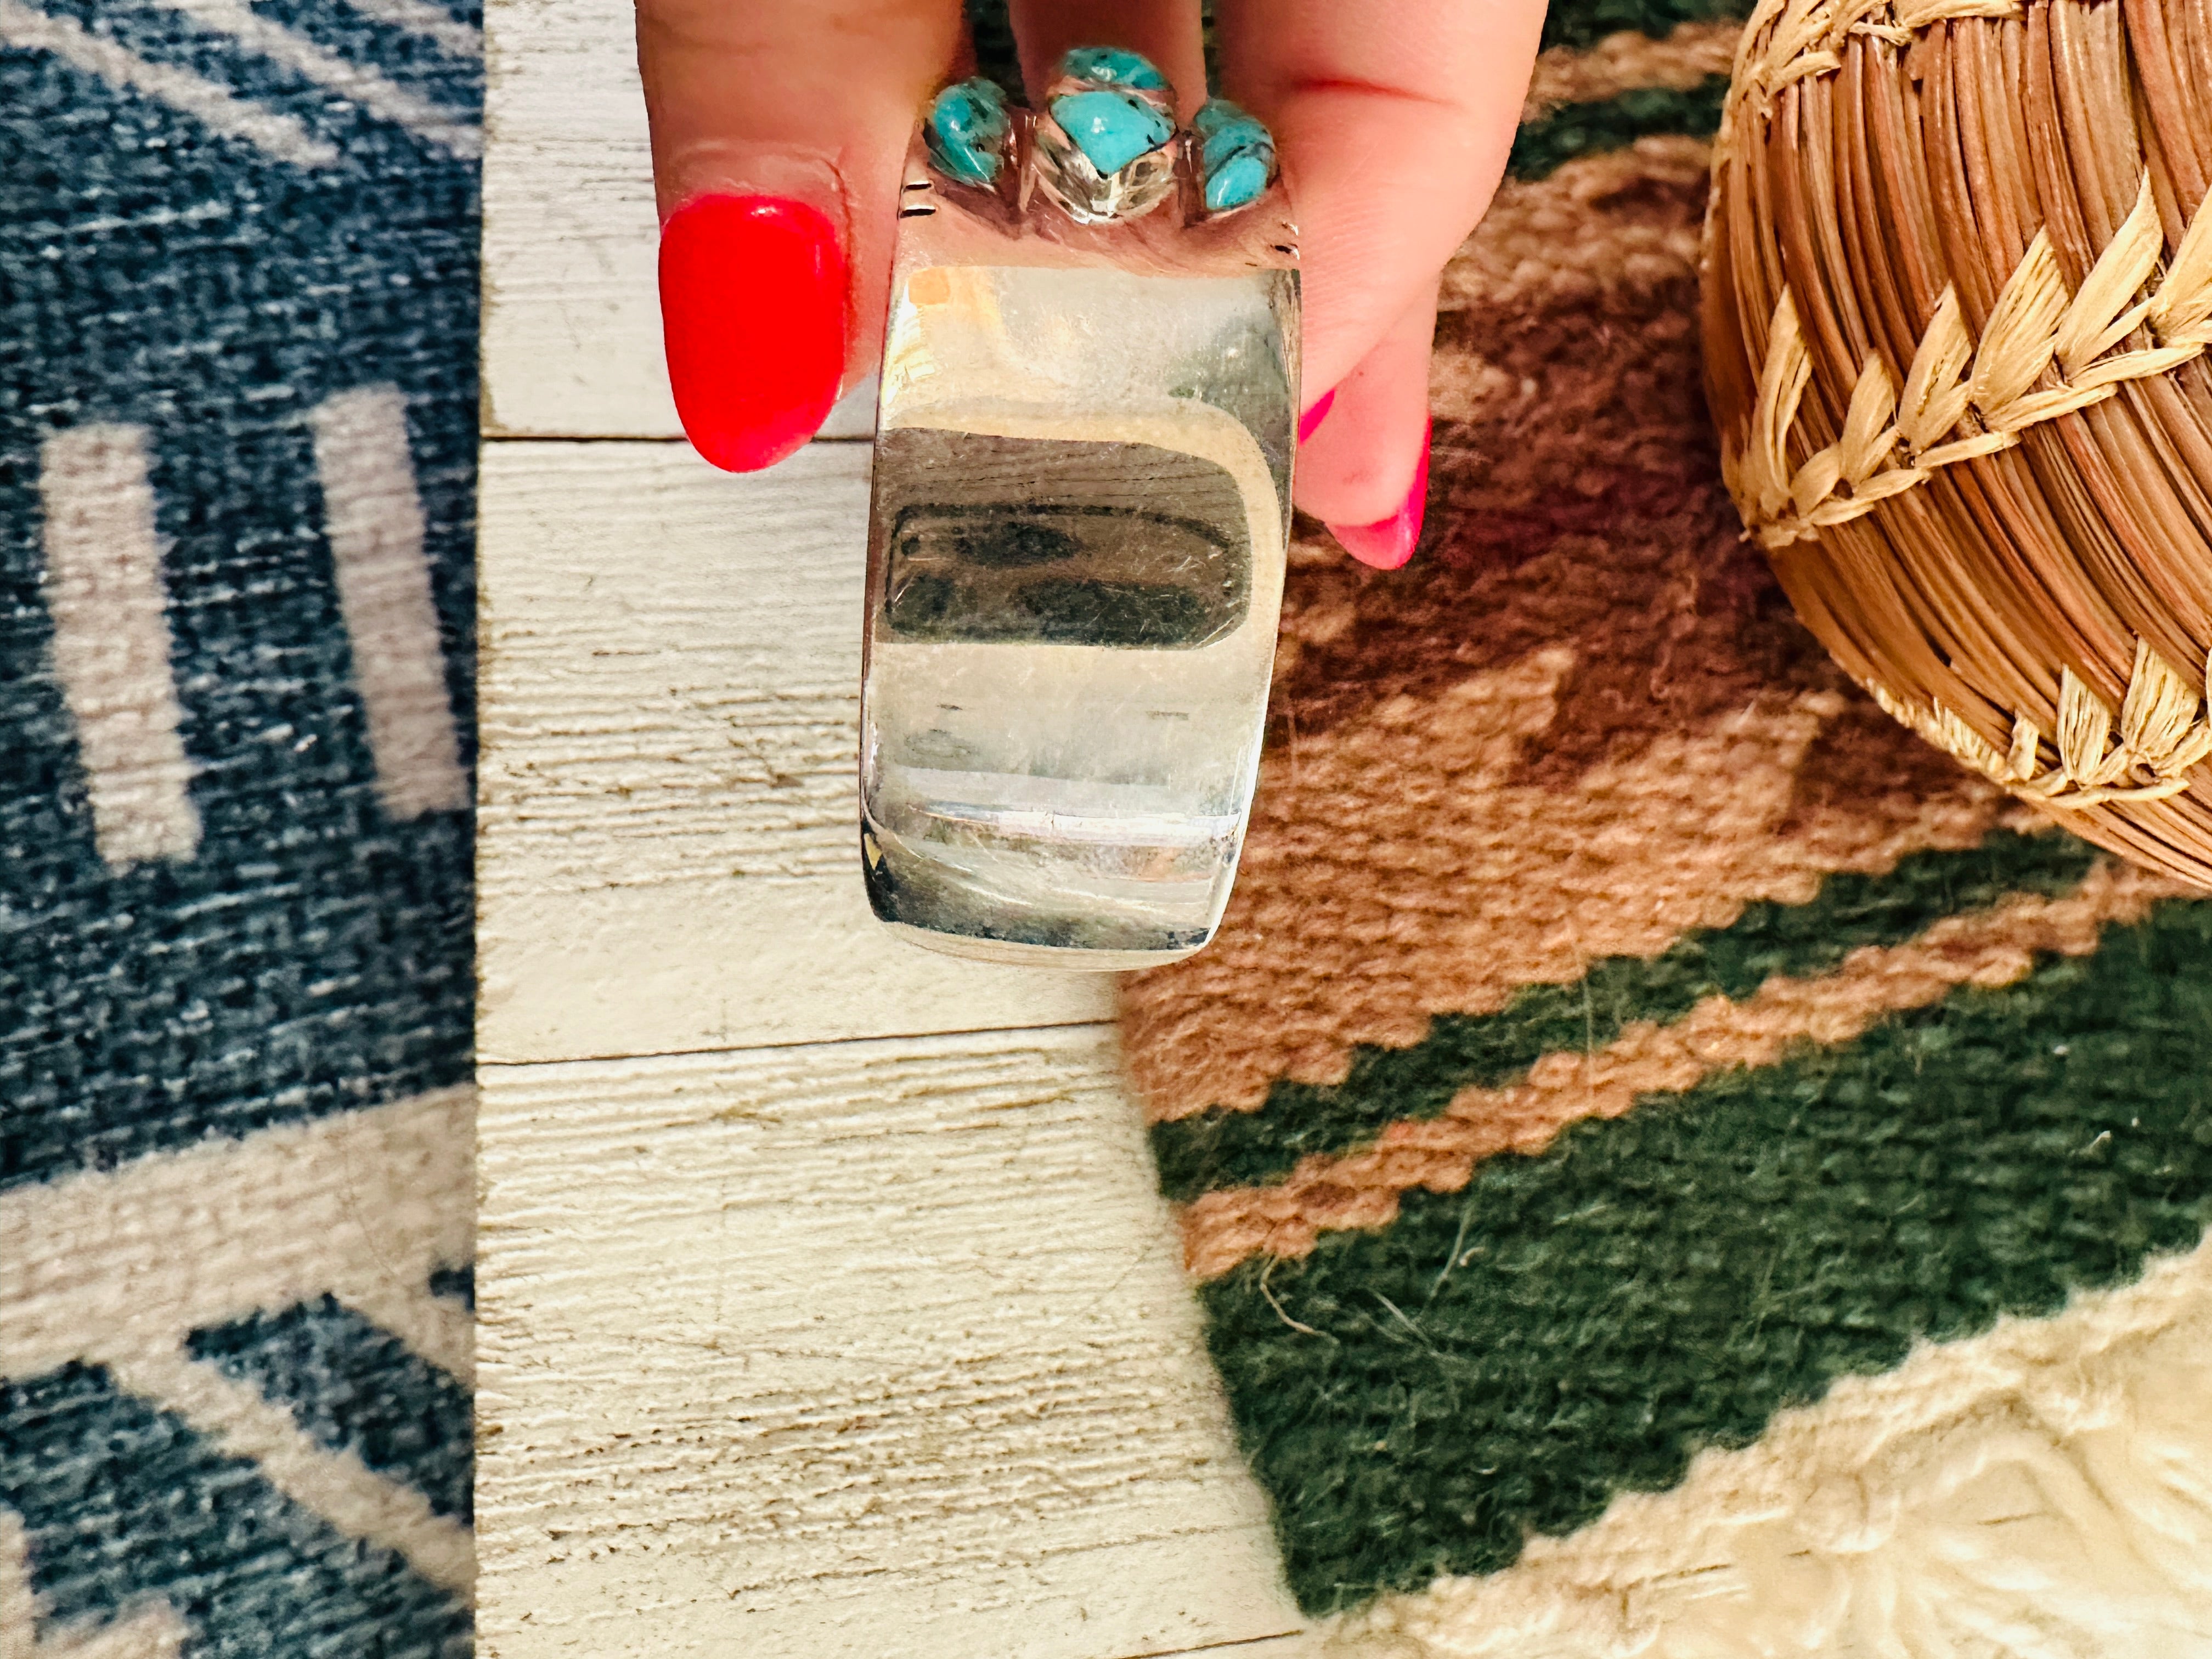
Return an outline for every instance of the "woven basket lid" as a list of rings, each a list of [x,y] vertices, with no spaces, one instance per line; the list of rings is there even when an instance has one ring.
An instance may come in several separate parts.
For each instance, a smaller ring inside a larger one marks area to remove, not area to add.
[[[2197,0],[1761,0],[1743,35],[1719,141],[1705,250],[1705,354],[1729,488],[1803,618],[1845,667],[1899,720],[2096,843],[2193,881],[2212,886],[2212,4]]]

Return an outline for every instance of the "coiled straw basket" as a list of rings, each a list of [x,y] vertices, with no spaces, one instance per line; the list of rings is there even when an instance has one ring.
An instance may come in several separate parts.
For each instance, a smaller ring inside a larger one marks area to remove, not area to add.
[[[1742,37],[1717,154],[1705,255],[1705,352],[1728,485],[1802,617],[1852,674],[1901,721],[2093,842],[2198,884],[2212,880],[2212,0],[1761,0]]]

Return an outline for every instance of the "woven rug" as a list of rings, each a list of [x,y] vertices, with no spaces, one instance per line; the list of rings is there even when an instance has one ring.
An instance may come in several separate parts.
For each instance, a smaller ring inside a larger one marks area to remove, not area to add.
[[[471,798],[479,46],[473,21],[418,0],[356,7],[324,0],[0,0],[0,1655],[100,1658],[331,1654],[455,1659],[470,1649]]]
[[[1227,924],[1206,953],[1127,987],[1127,1046],[1243,1449],[1272,1505],[1291,1588],[1340,1656],[2160,1656],[2212,1654],[2212,908],[2049,830],[1898,726],[1844,679],[1790,615],[1723,492],[1701,398],[1693,265],[1732,24],[1637,0],[1562,0],[1507,185],[1448,276],[1433,393],[1435,441],[1426,545],[1403,572],[1364,570],[1314,539],[1291,570],[1261,789]]]
[[[2212,1196],[2212,915],[2028,821],[1858,698],[1790,620],[1720,495],[1697,391],[1692,260],[1726,24],[1613,0],[1561,9],[1512,181],[1448,285],[1430,544],[1409,570],[1378,575],[1309,544],[1294,574],[1264,791],[1229,931],[1206,956],[1129,988],[1128,1042],[1231,1403],[1301,1599],[1345,1654],[2189,1654],[2212,1650],[2212,1262],[2200,1243]],[[468,1639],[468,538],[473,483],[476,35],[434,6],[0,0],[0,1653],[459,1656]]]

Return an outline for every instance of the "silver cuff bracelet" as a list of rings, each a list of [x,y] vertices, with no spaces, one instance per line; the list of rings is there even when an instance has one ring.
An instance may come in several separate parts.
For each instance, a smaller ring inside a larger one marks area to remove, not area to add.
[[[882,373],[872,504],[860,768],[866,883],[878,917],[919,944],[988,960],[1073,968],[1136,969],[1188,956],[1212,938],[1228,898],[1256,775],[1284,574],[1299,391],[1297,242],[1266,128],[1219,100],[1178,130],[1167,83],[1135,53],[1091,48],[1070,53],[1040,111],[1010,106],[988,81],[947,88],[924,118],[906,167]]]

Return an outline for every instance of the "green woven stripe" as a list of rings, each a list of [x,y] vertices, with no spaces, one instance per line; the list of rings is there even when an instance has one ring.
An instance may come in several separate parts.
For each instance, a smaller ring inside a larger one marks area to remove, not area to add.
[[[1541,1155],[1489,1160],[1462,1194],[1408,1194],[1399,1221],[1382,1232],[1328,1235],[1305,1261],[1249,1262],[1200,1292],[1244,1447],[1273,1498],[1293,1588],[1314,1613],[1447,1573],[1493,1571],[1515,1559],[1528,1531],[1562,1534],[1596,1518],[1614,1492],[1671,1487],[1698,1448],[1748,1444],[1778,1408],[1817,1399],[1838,1376],[1894,1367],[1915,1338],[1957,1339],[1985,1329],[2000,1314],[2047,1315],[2071,1291],[2133,1278],[2148,1252],[2192,1247],[2212,1210],[2212,902],[2166,906],[2139,927],[2109,929],[2096,956],[2051,960],[2010,988],[1962,991],[1836,1049],[1802,1049],[1778,1066],[1732,1072],[1619,1120],[1580,1123]]]
[[[1543,179],[1566,161],[1585,154],[1621,149],[1644,137],[1674,135],[1709,137],[1717,131],[1729,83],[1728,76],[1713,76],[1687,91],[1657,87],[1635,88],[1607,100],[1565,106],[1519,128],[1507,163],[1510,175],[1522,179]]]
[[[1749,0],[1557,0],[1547,10],[1541,37],[1542,47],[1585,48],[1613,33],[1632,30],[1656,38],[1664,37],[1682,23],[1747,17],[1751,9]]]
[[[1368,1142],[1392,1121],[1437,1116],[1462,1086],[1504,1086],[1547,1053],[1606,1045],[1632,1021],[1676,1021],[1709,995],[1741,1000],[1775,975],[1802,978],[1829,971],[1860,945],[1901,944],[1945,915],[1989,906],[2012,890],[2055,894],[2079,881],[2095,858],[2093,848],[2063,833],[2024,836],[2000,831],[1974,850],[1911,854],[1885,876],[1832,875],[1808,904],[1752,903],[1731,927],[1689,934],[1657,958],[1601,958],[1578,983],[1526,986],[1497,1014],[1437,1016],[1423,1041],[1406,1048],[1360,1048],[1343,1084],[1326,1086],[1278,1081],[1257,1112],[1209,1114],[1155,1126],[1151,1134],[1164,1192],[1182,1202],[1207,1190],[1279,1181],[1307,1154],[1343,1152]]]

